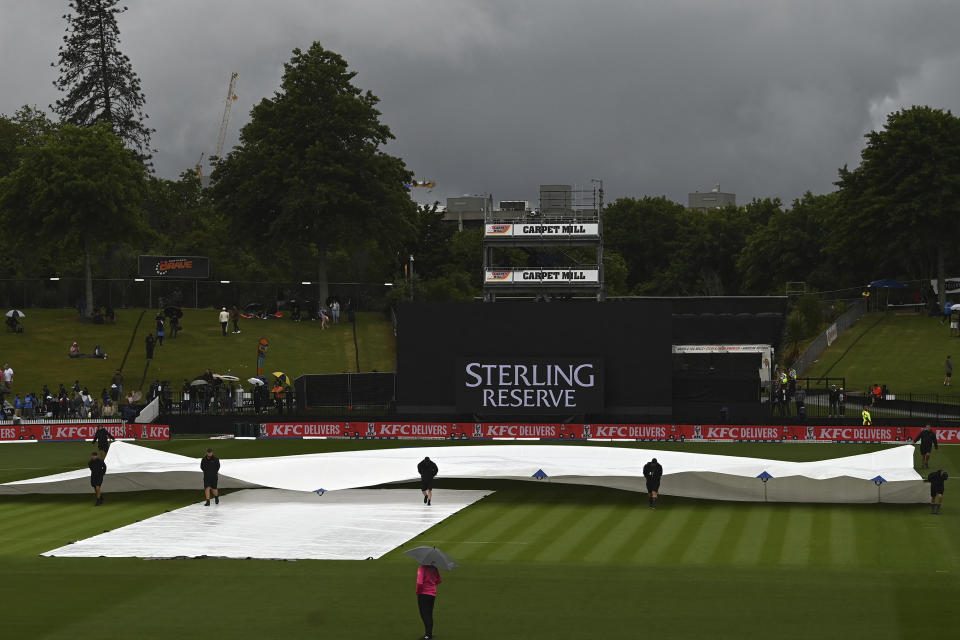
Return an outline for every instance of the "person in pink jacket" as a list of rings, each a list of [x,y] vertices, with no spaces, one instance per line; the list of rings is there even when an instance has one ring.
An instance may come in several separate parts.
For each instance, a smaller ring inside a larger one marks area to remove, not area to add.
[[[431,565],[422,565],[418,567],[416,591],[417,595],[419,612],[425,628],[424,640],[433,638],[433,613],[437,592],[437,587],[442,581],[437,568]]]

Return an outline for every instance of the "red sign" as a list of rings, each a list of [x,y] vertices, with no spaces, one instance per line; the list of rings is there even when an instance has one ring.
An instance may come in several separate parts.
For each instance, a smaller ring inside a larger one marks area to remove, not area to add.
[[[292,438],[315,437],[346,437],[347,422],[335,422],[329,423],[315,422],[307,423],[260,423],[260,438]]]
[[[550,439],[652,441],[728,441],[766,442],[787,441],[827,442],[912,442],[922,427],[876,426],[872,427],[844,426],[764,425],[712,425],[511,423],[375,422],[297,423],[266,423],[260,425],[260,437],[270,438],[337,437],[355,438],[466,439]],[[960,443],[960,427],[934,428],[940,443]]]
[[[92,439],[97,430],[102,426],[115,438],[122,438],[142,440],[170,440],[170,425],[107,423],[103,424],[91,423],[83,424],[31,424],[0,427],[0,440],[71,441],[79,441]]]

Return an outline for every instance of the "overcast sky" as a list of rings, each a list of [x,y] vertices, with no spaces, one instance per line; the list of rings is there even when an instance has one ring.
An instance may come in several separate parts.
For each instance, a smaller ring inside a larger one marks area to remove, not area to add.
[[[275,91],[293,47],[307,48],[314,40],[344,56],[357,75],[355,84],[379,96],[382,118],[396,136],[387,151],[402,158],[417,177],[438,182],[432,193],[416,190],[420,202],[468,193],[491,193],[495,199],[526,199],[537,205],[539,183],[589,185],[591,178],[604,179],[608,197],[662,195],[685,204],[688,191],[709,191],[717,182],[744,204],[754,197],[778,197],[788,202],[807,191],[831,192],[840,165],[857,165],[865,131],[880,128],[889,112],[918,103],[960,112],[960,3],[955,0],[580,0],[129,0],[119,20],[123,48],[143,82],[158,175],[171,178],[214,151],[231,71],[241,76],[229,126],[228,146],[234,144],[252,106]],[[52,83],[67,1],[0,0],[0,113],[11,114],[23,103],[45,108],[58,97]]]

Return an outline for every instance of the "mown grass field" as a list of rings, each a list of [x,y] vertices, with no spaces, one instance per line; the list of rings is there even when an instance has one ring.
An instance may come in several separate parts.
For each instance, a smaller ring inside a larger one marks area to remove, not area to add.
[[[829,505],[747,504],[664,498],[658,511],[646,509],[645,494],[556,484],[439,480],[435,499],[442,500],[442,488],[490,488],[497,492],[376,561],[298,561],[79,559],[37,557],[43,551],[194,502],[200,492],[160,492],[108,495],[106,506],[94,509],[88,496],[25,496],[0,498],[0,583],[4,637],[64,638],[93,633],[102,638],[415,638],[420,630],[414,595],[415,565],[399,551],[420,544],[437,544],[463,566],[443,577],[437,609],[437,638],[840,638],[953,637],[951,604],[960,594],[960,502],[948,486],[943,515],[932,517],[924,505]],[[89,452],[87,443],[45,443],[0,446],[0,481],[29,477],[82,466]],[[645,444],[646,448],[688,447],[703,452],[801,460],[850,455],[872,450],[866,445],[766,444]],[[256,456],[417,444],[395,441],[217,441],[220,457]],[[180,439],[150,446],[198,457],[209,441]],[[933,462],[960,478],[960,447],[941,447]],[[408,486],[413,501],[420,492]]]
[[[383,314],[372,312],[357,313],[357,349],[354,343],[352,324],[344,321],[323,331],[318,322],[293,323],[284,319],[265,320],[241,319],[241,334],[222,336],[215,309],[184,310],[183,331],[175,338],[170,337],[169,322],[164,346],[156,348],[148,369],[144,343],[147,333],[155,331],[155,311],[146,311],[134,336],[134,332],[143,309],[120,309],[117,324],[97,325],[79,320],[76,311],[68,309],[27,309],[23,334],[0,333],[0,359],[11,364],[15,371],[13,392],[40,391],[44,383],[54,391],[61,382],[69,389],[76,379],[96,394],[109,385],[115,368],[120,367],[129,346],[130,350],[123,367],[125,390],[138,389],[145,391],[153,380],[168,380],[178,389],[184,378],[192,380],[210,367],[214,373],[232,373],[244,380],[256,374],[257,344],[260,338],[267,338],[270,344],[265,363],[268,372],[283,371],[293,378],[304,373],[336,373],[358,371],[357,351],[359,351],[359,371],[395,371],[395,341],[390,323]],[[78,341],[82,353],[92,353],[96,344],[100,344],[109,357],[105,360],[86,358],[72,359],[67,356],[72,341]]]
[[[903,395],[909,392],[930,394],[941,393],[960,395],[960,387],[943,387],[944,363],[948,354],[953,356],[954,361],[960,359],[960,338],[949,337],[949,327],[940,324],[939,318],[931,318],[924,314],[900,313],[872,313],[865,316],[833,343],[803,376],[808,377],[832,376],[845,377],[848,390],[863,391],[875,383],[886,384],[891,393]]]

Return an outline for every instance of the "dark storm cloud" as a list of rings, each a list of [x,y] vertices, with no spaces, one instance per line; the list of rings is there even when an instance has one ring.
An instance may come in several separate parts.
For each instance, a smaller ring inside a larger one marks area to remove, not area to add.
[[[960,3],[941,1],[899,2],[884,0],[787,0],[638,2],[496,1],[234,1],[136,0],[120,20],[124,48],[142,79],[156,149],[157,173],[172,178],[214,150],[230,73],[240,73],[239,100],[233,105],[229,141],[232,145],[253,104],[276,90],[291,49],[317,41],[344,56],[357,73],[356,83],[381,97],[380,109],[397,138],[389,146],[418,176],[439,182],[433,194],[416,193],[420,201],[465,193],[493,193],[495,199],[536,199],[539,183],[588,183],[591,178],[604,178],[609,197],[663,195],[684,203],[688,190],[709,190],[718,181],[741,201],[774,195],[788,201],[806,191],[829,192],[840,165],[857,163],[864,131],[881,126],[888,112],[917,102],[955,110],[960,102],[960,46],[952,30],[960,21]],[[64,26],[57,3],[0,0],[0,54],[3,58],[0,110],[8,114],[24,103],[46,106],[56,98],[51,67]]]

